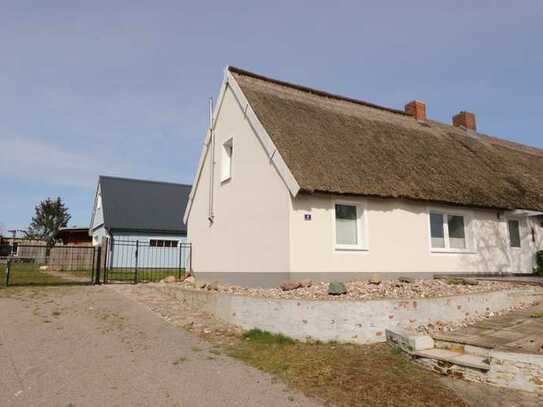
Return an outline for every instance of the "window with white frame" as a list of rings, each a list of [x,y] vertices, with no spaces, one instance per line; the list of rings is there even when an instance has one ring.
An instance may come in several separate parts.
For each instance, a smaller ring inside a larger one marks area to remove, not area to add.
[[[227,180],[231,178],[232,167],[233,145],[233,139],[231,138],[225,142],[222,147],[222,156],[221,160],[222,164],[222,169],[221,182]]]
[[[441,249],[453,251],[462,251],[468,250],[467,229],[467,225],[466,216],[459,214],[455,214],[443,212],[431,211],[429,215],[430,221],[431,249]]]
[[[341,202],[337,202],[334,207],[335,215],[335,245],[336,249],[363,249],[364,245],[364,240],[362,224],[363,212],[361,205]]]
[[[96,210],[97,209],[101,209],[102,205],[102,198],[100,192],[97,196]]]
[[[521,246],[520,231],[520,224],[518,220],[508,220],[508,227],[509,239],[510,247],[515,248],[520,248]]]

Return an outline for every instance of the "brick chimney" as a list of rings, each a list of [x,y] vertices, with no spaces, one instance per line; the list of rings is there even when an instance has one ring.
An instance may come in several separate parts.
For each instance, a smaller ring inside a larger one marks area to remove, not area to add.
[[[405,105],[404,109],[406,113],[414,117],[416,120],[421,121],[425,121],[426,119],[426,110],[425,103],[422,101],[418,100],[414,100]]]
[[[462,111],[452,117],[453,126],[458,127],[463,127],[466,129],[475,131],[476,129],[476,122],[475,115],[470,112]]]

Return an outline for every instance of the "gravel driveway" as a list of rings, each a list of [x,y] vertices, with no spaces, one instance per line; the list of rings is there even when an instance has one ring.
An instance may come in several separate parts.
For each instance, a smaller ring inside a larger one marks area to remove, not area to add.
[[[194,336],[168,323],[141,305],[117,293],[109,287],[59,287],[0,289],[0,406],[7,406],[166,406],[316,406],[318,403],[288,389],[268,375],[216,352],[210,345]]]

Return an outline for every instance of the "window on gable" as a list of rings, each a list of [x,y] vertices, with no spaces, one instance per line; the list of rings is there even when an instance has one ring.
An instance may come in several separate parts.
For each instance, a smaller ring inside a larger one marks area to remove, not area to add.
[[[444,249],[453,251],[458,250],[467,250],[466,227],[465,217],[462,215],[437,212],[430,212],[430,225],[431,245],[432,249]]]
[[[97,196],[96,209],[101,209],[102,205],[102,199],[101,194],[98,194]]]
[[[232,168],[233,146],[233,139],[231,138],[223,144],[221,161],[222,167],[221,182],[225,181],[231,178],[232,174]]]
[[[520,225],[518,220],[509,220],[508,223],[509,239],[510,243],[510,247],[516,248],[520,248],[521,246],[520,231]]]

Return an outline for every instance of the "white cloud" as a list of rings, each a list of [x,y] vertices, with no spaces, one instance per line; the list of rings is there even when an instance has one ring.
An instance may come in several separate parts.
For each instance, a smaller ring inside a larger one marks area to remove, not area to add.
[[[6,138],[0,139],[0,172],[2,176],[8,176],[23,180],[41,182],[47,185],[58,185],[76,187],[91,187],[97,182],[98,174],[109,173],[130,173],[129,168],[126,164],[107,159],[104,155],[97,152],[72,152],[64,150],[58,146],[34,139],[14,138],[10,139]]]

